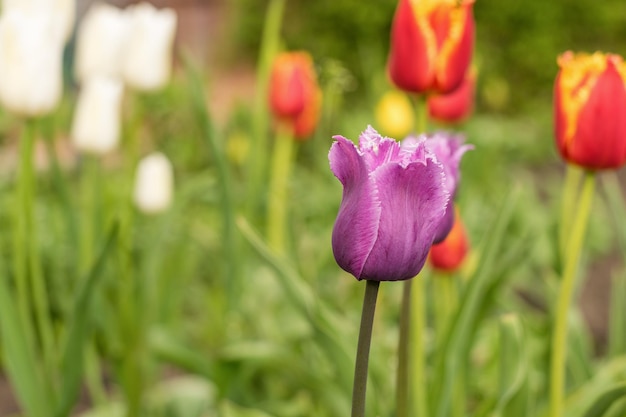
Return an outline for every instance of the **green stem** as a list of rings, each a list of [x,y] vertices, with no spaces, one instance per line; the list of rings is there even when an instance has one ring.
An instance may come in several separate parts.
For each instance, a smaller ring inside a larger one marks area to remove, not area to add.
[[[269,77],[272,64],[279,49],[280,31],[286,0],[271,0],[266,13],[256,77],[257,81],[256,95],[254,104],[253,135],[254,140],[249,158],[250,162],[249,183],[250,181],[248,205],[247,210],[249,218],[255,218],[265,183],[265,171],[267,160],[267,150],[268,108],[267,110]]]
[[[437,327],[436,334],[439,346],[446,338],[446,334],[448,330],[448,326],[456,308],[456,300],[457,296],[456,291],[456,277],[450,274],[440,274],[435,276],[433,281],[436,304],[435,306],[436,312],[435,322]]]
[[[583,174],[582,169],[572,164],[567,164],[564,183],[564,187],[561,205],[561,223],[559,228],[558,243],[559,254],[562,264],[565,260],[568,238],[572,220],[573,212],[571,209],[574,205],[578,196],[580,184]]]
[[[26,273],[30,278],[30,285],[32,292],[32,298],[39,338],[42,346],[42,356],[49,376],[53,375],[55,351],[53,331],[49,313],[50,311],[47,295],[48,291],[45,284],[39,252],[37,227],[35,217],[35,203],[36,187],[35,168],[33,162],[34,150],[37,134],[37,125],[35,120],[27,120],[21,144],[20,188],[22,188],[22,215],[24,219],[24,224],[26,251]]]
[[[567,348],[567,334],[568,330],[567,323],[568,314],[575,288],[575,277],[583,243],[593,198],[595,179],[594,173],[588,172],[584,176],[583,188],[581,192],[576,214],[569,238],[566,254],[564,271],[559,290],[552,340],[552,354],[550,376],[550,417],[563,417],[563,404],[565,388],[565,368]]]
[[[32,188],[33,176],[32,169],[32,158],[34,142],[34,135],[28,123],[24,126],[23,136],[20,142],[20,160],[17,181],[15,215],[15,229],[13,233],[14,237],[14,247],[13,264],[18,308],[21,324],[25,330],[26,339],[30,345],[34,347],[35,333],[31,315],[31,307],[29,291],[28,265],[29,261],[28,239],[30,238],[30,225],[32,221],[32,207],[29,203],[29,194]]]
[[[412,394],[410,397],[412,401],[410,405],[411,416],[426,417],[428,412],[428,399],[426,391],[427,384],[426,377],[426,355],[424,341],[424,336],[426,324],[426,316],[424,289],[424,277],[417,277],[412,279],[413,281],[411,294],[410,321],[410,333],[409,349],[413,354],[411,358],[410,365],[409,387]]]
[[[428,112],[427,97],[423,95],[415,96],[414,103],[416,110],[416,132],[419,136],[419,134],[427,133],[428,127]]]
[[[94,250],[97,240],[95,229],[96,224],[98,223],[96,211],[100,209],[97,202],[98,197],[102,190],[100,188],[98,160],[91,156],[85,155],[83,161],[83,171],[81,177],[81,195],[83,202],[81,229],[80,262],[79,270],[81,276],[85,275],[89,270],[94,259]]]
[[[408,401],[409,395],[409,364],[410,360],[409,351],[410,329],[411,299],[411,291],[413,279],[410,279],[403,282],[402,302],[401,302],[399,334],[398,351],[397,379],[396,388],[396,417],[411,417]]]
[[[368,375],[368,365],[373,323],[377,297],[380,282],[367,280],[366,285],[361,320],[357,349],[354,379],[352,405],[352,417],[365,417],[366,394],[366,390]]]
[[[118,259],[119,273],[117,284],[118,297],[117,313],[119,320],[120,339],[124,350],[124,356],[120,363],[120,376],[127,405],[127,416],[134,417],[140,415],[144,376],[141,361],[144,355],[138,354],[139,347],[142,343],[145,336],[145,330],[141,324],[143,311],[141,285],[135,266],[134,251],[134,233],[136,222],[136,215],[132,199],[135,171],[140,158],[141,146],[141,135],[145,115],[143,97],[132,94],[129,98],[129,118],[125,121],[124,136],[125,178],[124,191],[117,207],[120,226],[117,247],[118,251],[116,255]]]
[[[294,142],[293,131],[290,126],[283,125],[279,125],[273,151],[270,181],[269,188],[269,197],[267,217],[267,236],[269,246],[277,253],[282,255],[286,252],[288,205],[288,186],[290,181],[292,161],[294,157]]]

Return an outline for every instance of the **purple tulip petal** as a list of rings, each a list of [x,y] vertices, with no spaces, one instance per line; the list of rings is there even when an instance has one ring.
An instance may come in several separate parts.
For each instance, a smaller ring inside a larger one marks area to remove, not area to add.
[[[342,201],[332,235],[332,245],[335,258],[340,267],[360,278],[365,262],[371,251],[376,239],[381,212],[381,206],[374,183],[368,180],[368,171],[364,161],[353,143],[349,140],[341,136],[335,136],[336,142],[332,145],[329,155],[331,170],[344,186]]]
[[[449,205],[451,192],[446,185],[445,164],[458,147],[451,151],[445,143],[434,142],[429,144],[438,150],[440,144],[444,151],[441,160],[427,144],[428,138],[424,136],[406,140],[401,144],[392,139],[383,137],[369,126],[360,136],[358,147],[343,136],[336,136],[329,154],[331,170],[344,186],[342,201],[332,235],[333,252],[339,265],[358,279],[377,280],[402,280],[411,278],[419,273],[424,264],[430,248],[442,223]],[[456,184],[456,176],[450,175],[451,180]]]
[[[451,134],[444,132],[440,132],[427,136],[423,136],[425,146],[436,155],[437,159],[443,164],[445,177],[445,186],[451,196],[451,200],[446,209],[446,213],[437,231],[434,243],[440,243],[446,238],[453,226],[454,222],[454,207],[452,201],[456,195],[458,183],[460,179],[460,171],[459,167],[462,156],[469,150],[473,149],[473,145],[465,145],[463,135]]]
[[[369,126],[361,135],[359,139],[359,147],[368,168],[371,171],[384,164],[391,161],[397,160],[400,152],[400,144],[391,138],[384,138],[370,126]]]
[[[412,278],[420,271],[424,264],[438,226],[443,216],[449,196],[443,185],[444,178],[441,165],[431,157],[424,162],[412,162],[405,168],[397,164],[388,164],[379,168],[372,176],[377,186],[382,209],[376,242],[358,279],[381,280],[400,280]]]
[[[440,223],[437,229],[437,232],[433,243],[435,244],[443,242],[450,232],[454,224],[455,215],[455,211],[453,199],[453,196],[451,196],[450,200],[449,200],[445,210],[445,214]]]

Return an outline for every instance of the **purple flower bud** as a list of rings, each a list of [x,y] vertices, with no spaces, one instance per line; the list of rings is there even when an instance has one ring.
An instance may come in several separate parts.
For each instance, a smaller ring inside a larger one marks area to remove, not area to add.
[[[423,143],[436,157],[443,165],[445,177],[445,186],[450,196],[446,209],[446,213],[438,228],[435,238],[434,243],[439,243],[443,241],[451,230],[454,223],[454,211],[453,202],[456,195],[457,188],[460,178],[460,160],[466,151],[473,149],[473,145],[464,145],[464,135],[442,132],[438,132],[433,134],[407,137],[402,143],[401,147],[410,147],[417,143]]]
[[[402,280],[414,277],[422,269],[450,199],[450,193],[445,184],[446,178],[443,165],[422,139],[401,144],[392,139],[381,137],[371,126],[360,135],[358,147],[343,136],[336,136],[329,153],[330,169],[343,185],[342,201],[332,234],[332,245],[335,258],[340,267],[354,275],[358,279],[385,281]]]

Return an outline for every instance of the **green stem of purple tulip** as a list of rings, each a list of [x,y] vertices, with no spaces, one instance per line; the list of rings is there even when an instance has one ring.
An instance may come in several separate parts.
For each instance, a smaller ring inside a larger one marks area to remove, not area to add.
[[[584,177],[582,190],[576,207],[577,211],[568,237],[568,242],[565,253],[565,264],[559,290],[555,314],[551,348],[552,350],[550,376],[550,398],[549,417],[563,417],[563,407],[565,392],[565,370],[567,351],[568,315],[575,288],[575,281],[577,269],[583,244],[593,199],[595,180],[595,175],[591,172],[586,172]],[[561,227],[569,227],[562,223]]]
[[[377,296],[380,282],[367,280],[362,311],[356,357],[352,403],[352,410],[351,417],[365,417],[366,395],[366,391],[368,375],[368,366],[372,332]]]

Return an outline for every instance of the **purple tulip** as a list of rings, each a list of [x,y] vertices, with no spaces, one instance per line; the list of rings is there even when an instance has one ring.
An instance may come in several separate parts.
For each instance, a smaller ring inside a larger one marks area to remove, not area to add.
[[[446,210],[450,196],[445,181],[444,166],[422,139],[401,144],[392,139],[381,137],[371,126],[360,135],[358,147],[343,136],[336,136],[329,153],[330,167],[343,186],[342,201],[332,234],[333,253],[339,266],[359,279],[386,281],[409,279],[417,275],[422,268]]]
[[[459,164],[462,157],[466,151],[473,149],[473,145],[464,145],[464,136],[459,134],[453,134],[445,132],[440,132],[429,135],[409,136],[402,143],[402,147],[410,147],[423,142],[427,148],[431,150],[443,165],[445,177],[445,186],[450,196],[446,209],[446,213],[438,228],[434,241],[434,243],[440,243],[447,237],[454,223],[454,206],[453,202],[456,195],[457,188],[460,178]]]

